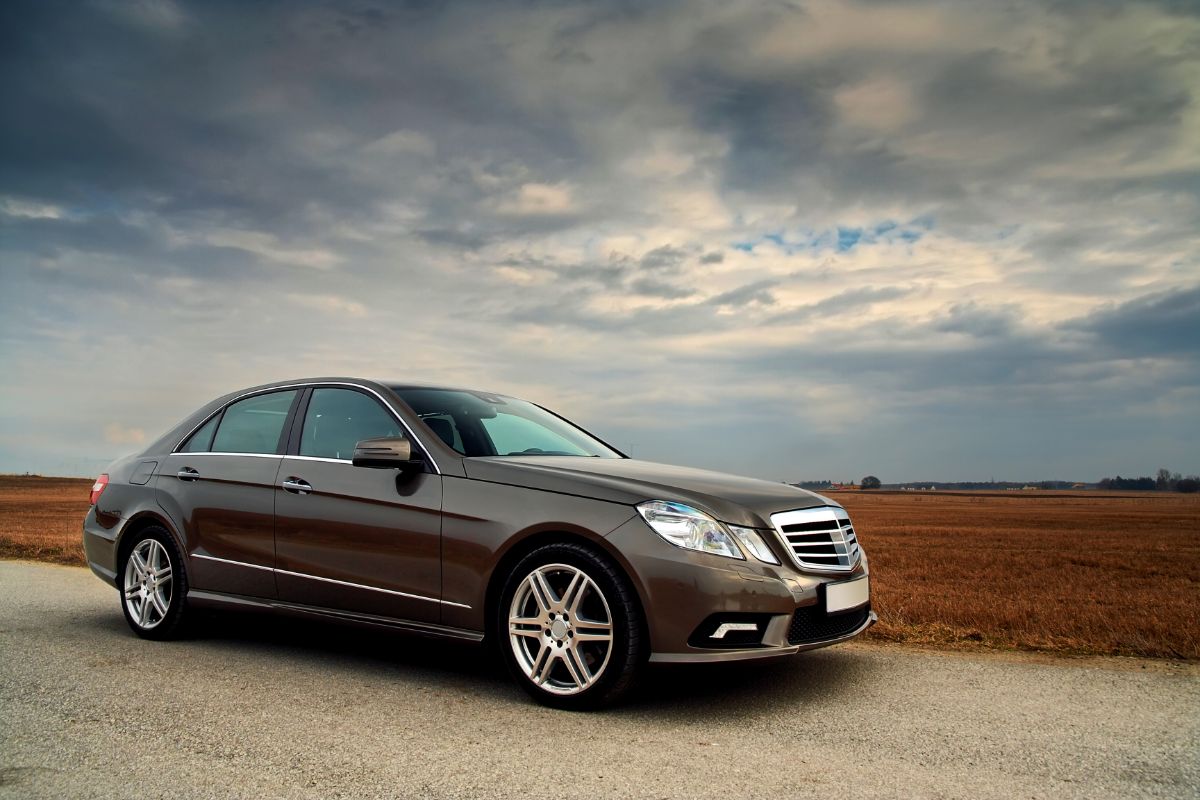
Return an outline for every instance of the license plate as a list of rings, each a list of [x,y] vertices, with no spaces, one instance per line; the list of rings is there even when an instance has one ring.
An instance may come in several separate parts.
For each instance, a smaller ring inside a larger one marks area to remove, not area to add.
[[[832,613],[860,606],[868,602],[870,597],[868,576],[846,582],[826,584],[826,613]]]

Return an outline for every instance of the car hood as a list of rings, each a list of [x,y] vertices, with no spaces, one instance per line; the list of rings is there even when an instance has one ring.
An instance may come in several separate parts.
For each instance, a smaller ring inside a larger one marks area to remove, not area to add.
[[[463,459],[467,475],[472,479],[593,498],[598,500],[633,505],[649,500],[667,500],[694,506],[727,523],[756,528],[770,528],[770,514],[782,511],[838,504],[814,493],[785,484],[709,471],[637,460],[560,456],[523,456],[519,457],[475,457]]]

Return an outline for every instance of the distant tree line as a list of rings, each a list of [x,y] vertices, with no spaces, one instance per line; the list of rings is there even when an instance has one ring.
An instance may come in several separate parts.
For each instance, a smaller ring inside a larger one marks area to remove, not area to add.
[[[1195,493],[1200,492],[1200,476],[1192,475],[1185,477],[1178,473],[1174,473],[1166,469],[1159,469],[1155,478],[1146,476],[1135,478],[1124,478],[1118,475],[1114,478],[1104,478],[1099,483],[1099,488],[1117,490],[1168,491],[1174,491],[1184,493]]]
[[[1024,483],[1004,481],[921,481],[890,484],[883,484],[874,474],[863,477],[858,485],[863,489],[879,489],[885,487],[892,489],[983,490],[1029,489],[1058,490],[1097,488],[1104,490],[1170,491],[1185,493],[1200,493],[1200,476],[1194,475],[1184,476],[1166,469],[1160,469],[1155,477],[1106,477],[1097,484],[1086,484],[1067,481],[1049,480]],[[813,490],[828,490],[838,486],[855,486],[853,482],[839,483],[829,480],[807,480],[792,484],[801,488]]]
[[[911,489],[965,490],[983,490],[987,491],[1006,490],[1017,490],[1031,488],[1042,490],[1065,490],[1083,488],[1089,488],[1089,485],[1069,481],[1049,480],[1029,482],[995,481],[942,481],[926,480],[892,484],[888,484],[888,488]]]
[[[824,490],[833,488],[835,486],[852,486],[857,485],[852,481],[839,484],[827,479],[828,480],[807,480],[791,484],[804,489],[815,490]],[[880,479],[872,475],[868,475],[862,479],[858,485],[863,489],[878,489],[882,486]]]

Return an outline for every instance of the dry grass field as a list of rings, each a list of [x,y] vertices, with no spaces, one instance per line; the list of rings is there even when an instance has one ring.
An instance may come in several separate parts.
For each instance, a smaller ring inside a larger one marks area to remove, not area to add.
[[[1200,496],[1150,493],[936,493],[844,492],[833,495],[849,509],[871,562],[874,604],[882,620],[870,634],[877,639],[953,649],[988,648],[1035,650],[1072,654],[1130,655],[1200,660]],[[85,564],[79,540],[91,480],[0,476],[0,556],[30,558],[70,564]]]
[[[871,564],[875,604],[882,621],[872,630],[875,638],[939,646],[1040,650],[1066,653],[1200,659],[1200,496],[1162,493],[1030,492],[981,493],[843,492],[833,495],[850,513]]]
[[[82,521],[88,509],[88,496],[93,480],[66,478],[49,478],[0,475],[0,557],[28,558],[65,564],[86,565],[82,545]]]

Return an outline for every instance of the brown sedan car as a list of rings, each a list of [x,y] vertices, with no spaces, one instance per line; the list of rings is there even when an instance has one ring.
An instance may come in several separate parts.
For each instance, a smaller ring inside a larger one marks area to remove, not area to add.
[[[633,460],[584,430],[532,403],[493,393],[330,377],[268,385],[230,394],[208,404],[137,455],[117,461],[95,482],[83,540],[92,571],[118,589],[128,625],[141,637],[160,640],[178,632],[193,607],[258,608],[496,645],[518,682],[540,702],[573,709],[610,703],[631,686],[645,662],[701,662],[774,657],[845,641],[872,625],[866,560],[846,512],[835,502],[785,484]]]

